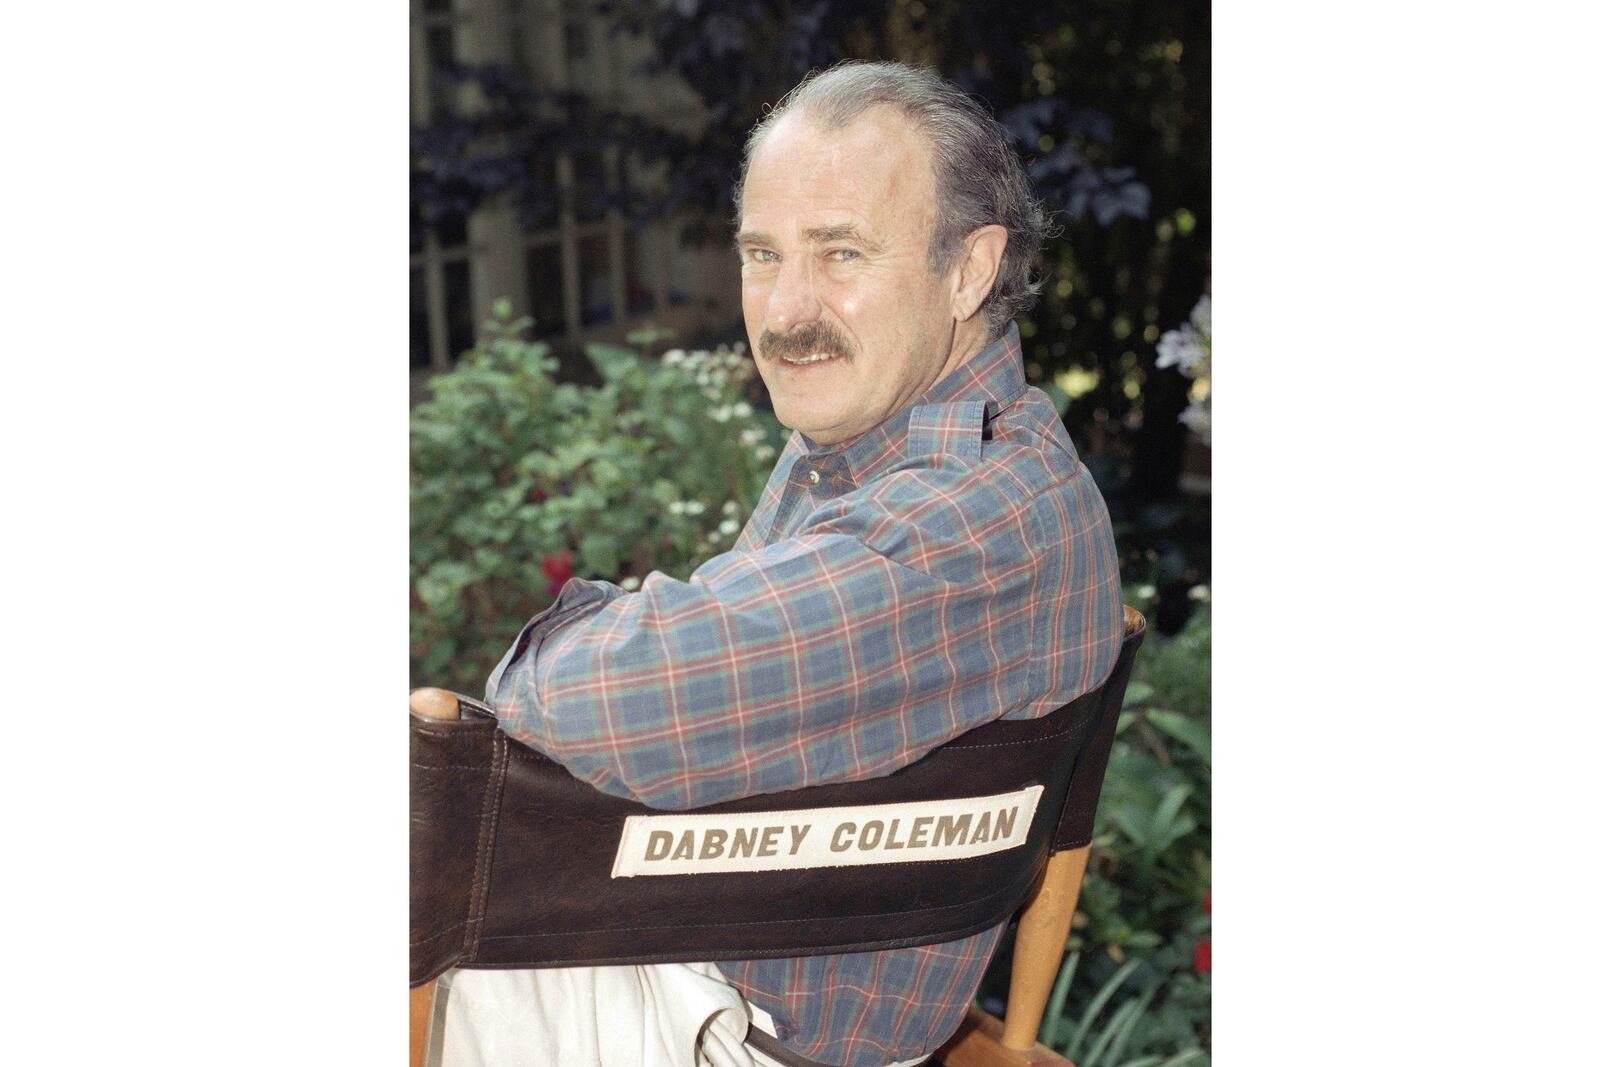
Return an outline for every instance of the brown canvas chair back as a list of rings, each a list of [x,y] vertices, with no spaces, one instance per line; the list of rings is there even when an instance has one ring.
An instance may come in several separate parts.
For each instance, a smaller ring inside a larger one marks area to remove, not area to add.
[[[1036,719],[997,721],[970,731],[889,776],[756,796],[685,812],[666,812],[599,792],[500,730],[491,710],[476,701],[435,690],[414,693],[411,720],[411,984],[419,987],[451,967],[514,968],[775,957],[875,950],[953,940],[992,927],[1043,895],[1061,859],[1085,855],[1122,700],[1145,624],[1128,608],[1123,646],[1111,676],[1100,688]],[[1062,954],[1056,944],[1046,989]]]

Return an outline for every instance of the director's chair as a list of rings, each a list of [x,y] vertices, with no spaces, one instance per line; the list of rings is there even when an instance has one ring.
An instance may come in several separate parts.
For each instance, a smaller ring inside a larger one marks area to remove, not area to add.
[[[441,1041],[445,997],[435,998],[435,980],[452,966],[492,969],[765,958],[878,950],[956,940],[1020,914],[1004,1021],[973,1005],[955,1034],[932,1058],[946,1067],[1062,1067],[1070,1062],[1036,1042],[1046,1000],[1060,965],[1086,865],[1095,812],[1133,659],[1146,631],[1143,616],[1125,606],[1123,644],[1113,672],[1101,687],[1035,720],[999,720],[970,731],[888,776],[755,796],[684,812],[665,812],[594,790],[547,757],[506,737],[485,704],[437,689],[419,689],[411,695],[411,1065],[422,1067]],[[789,825],[793,841],[786,852],[778,839]]]

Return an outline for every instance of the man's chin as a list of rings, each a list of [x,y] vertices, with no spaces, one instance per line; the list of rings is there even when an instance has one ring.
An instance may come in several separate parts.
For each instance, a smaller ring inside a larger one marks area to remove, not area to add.
[[[774,402],[774,412],[779,422],[787,428],[801,433],[814,443],[825,446],[845,439],[847,435],[841,427],[838,413],[821,412],[812,404],[789,404]]]

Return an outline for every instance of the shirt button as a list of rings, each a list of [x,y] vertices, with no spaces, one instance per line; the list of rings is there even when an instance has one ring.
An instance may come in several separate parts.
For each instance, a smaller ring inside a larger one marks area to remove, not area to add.
[[[815,469],[808,471],[807,478],[812,485],[816,485],[820,483],[820,474]]]

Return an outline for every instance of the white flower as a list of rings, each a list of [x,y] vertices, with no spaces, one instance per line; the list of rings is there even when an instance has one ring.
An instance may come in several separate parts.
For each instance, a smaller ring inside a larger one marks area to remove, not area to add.
[[[759,428],[753,427],[748,427],[740,433],[740,443],[746,447],[752,447],[762,443],[764,439],[765,435]]]
[[[764,461],[772,459],[776,454],[776,449],[772,446],[767,444],[763,444],[754,449],[753,455],[757,461]]]
[[[1136,595],[1145,600],[1149,600],[1155,596],[1156,590],[1154,586],[1149,584],[1140,585],[1136,590]]]
[[[722,534],[731,536],[737,533],[740,528],[740,524],[736,521],[732,519],[725,519],[718,525],[718,531]]]
[[[687,506],[685,502],[681,500],[674,500],[669,503],[668,508],[669,512],[673,515],[684,515]]]
[[[1162,334],[1157,344],[1158,357],[1155,366],[1159,368],[1177,365],[1181,371],[1187,372],[1204,358],[1204,353],[1201,348],[1199,335],[1190,324],[1186,323],[1180,329],[1167,331]]]
[[[684,502],[683,513],[690,515],[698,515],[702,513],[707,509],[703,502],[696,500]]]
[[[751,405],[742,400],[733,405],[732,409],[732,413],[734,417],[742,419],[750,417],[753,413]]]
[[[630,592],[638,590],[641,584],[641,580],[636,576],[627,576],[621,580],[620,584],[623,589]]]
[[[662,358],[663,365],[668,366],[677,366],[685,361],[686,353],[681,349],[672,349],[665,353]]]
[[[1194,585],[1188,592],[1188,597],[1193,600],[1203,602],[1209,602],[1210,598],[1210,593],[1208,585]]]
[[[726,516],[736,515],[739,510],[738,504],[732,500],[728,500],[722,505],[721,512]]]
[[[1196,382],[1191,388],[1189,405],[1177,418],[1206,444],[1211,442],[1210,388],[1211,366],[1211,297],[1202,294],[1190,314],[1189,320],[1176,330],[1169,330],[1162,334],[1157,344],[1157,368],[1177,366],[1181,373]]]
[[[1191,377],[1196,377],[1196,367],[1209,359],[1211,352],[1211,301],[1209,295],[1202,295],[1190,313],[1189,320],[1178,329],[1164,332],[1157,343],[1158,358],[1156,364],[1158,368],[1176,365],[1182,372]]]

